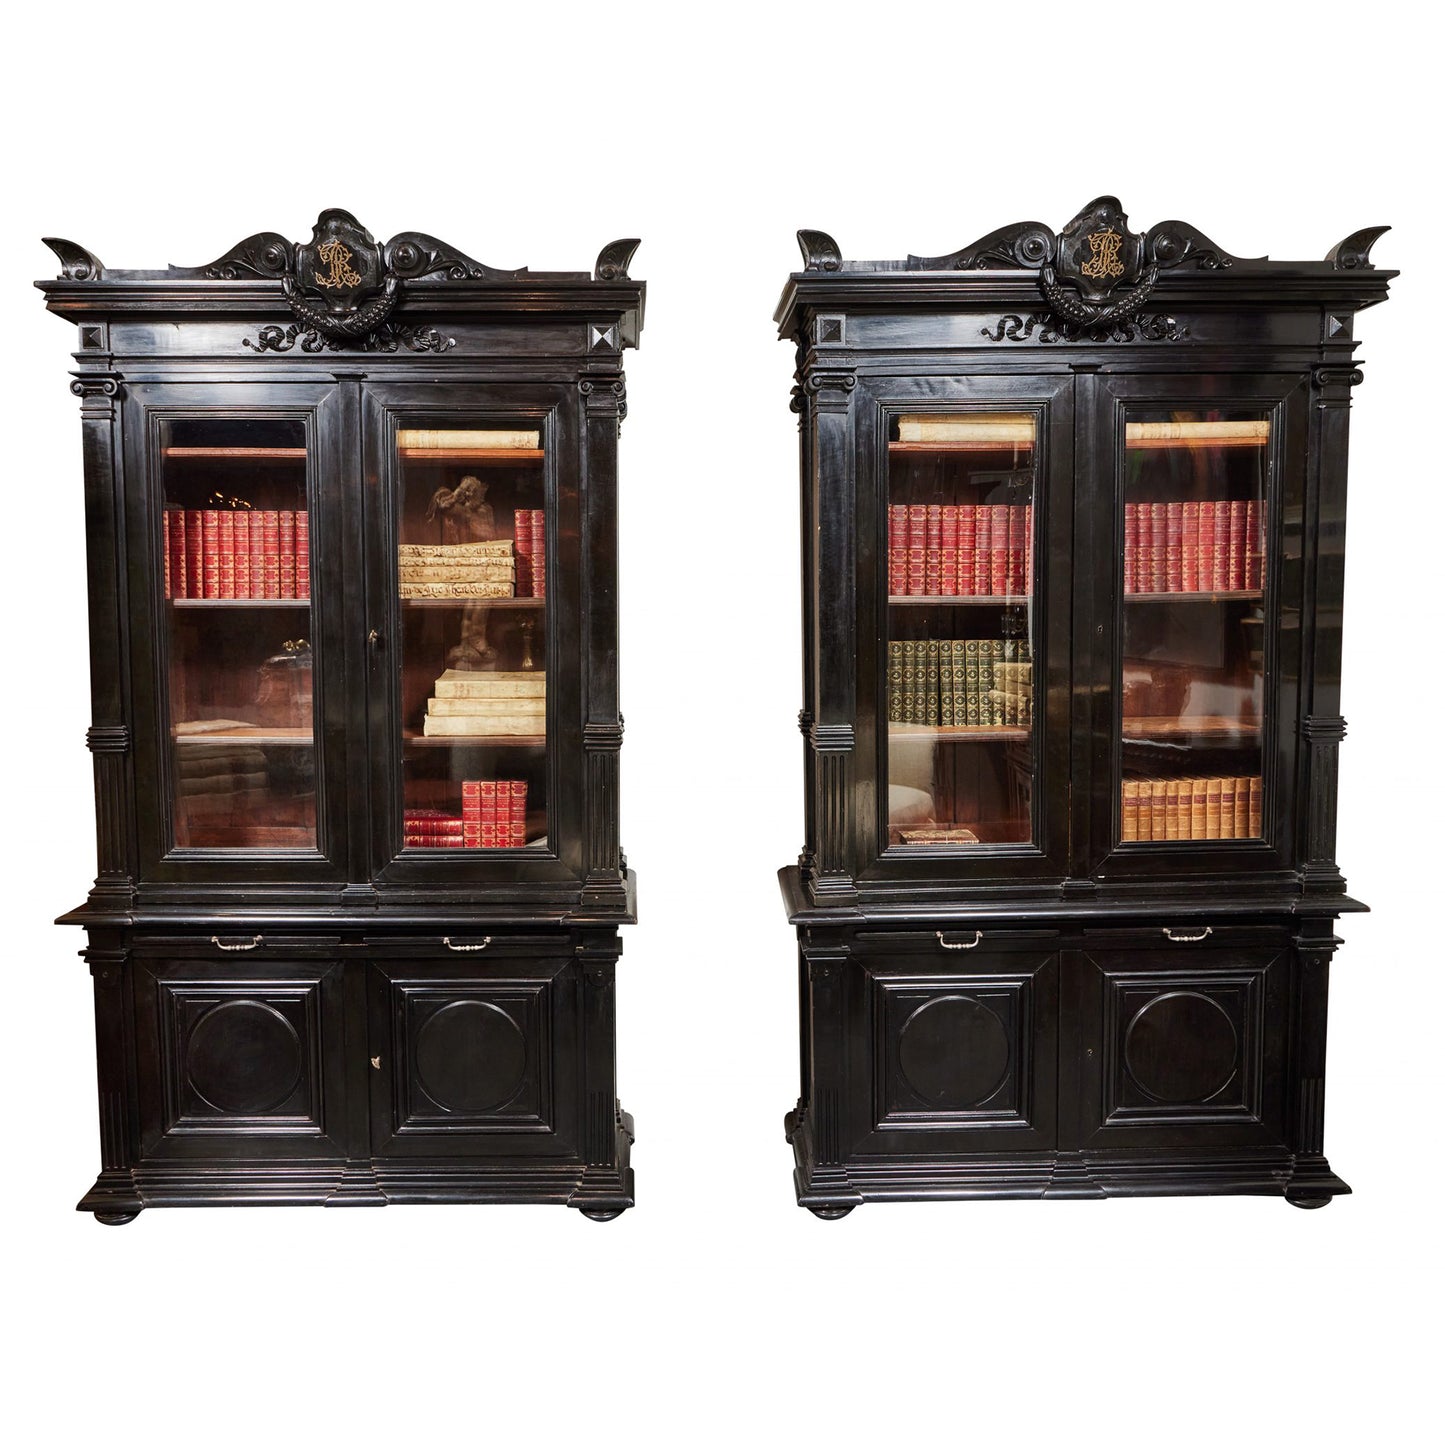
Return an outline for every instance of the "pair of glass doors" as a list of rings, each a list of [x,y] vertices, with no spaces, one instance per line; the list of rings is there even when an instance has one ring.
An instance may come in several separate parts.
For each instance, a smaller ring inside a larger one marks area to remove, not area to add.
[[[131,389],[128,476],[146,479],[129,508],[136,554],[154,560],[132,603],[150,611],[133,626],[143,747],[166,785],[140,798],[148,876],[173,879],[285,876],[422,878],[488,857],[529,877],[555,875],[576,848],[578,806],[557,778],[559,744],[577,733],[577,669],[548,666],[576,636],[575,589],[548,585],[566,567],[565,536],[577,537],[577,443],[560,388],[300,384],[270,387],[141,386]]]
[[[878,843],[868,877],[966,867],[970,875],[1147,876],[1191,853],[1227,870],[1281,867],[1291,745],[1281,722],[1299,676],[1297,575],[1303,491],[1303,394],[1298,376],[1154,375],[866,379],[858,385],[859,456],[875,459],[859,476],[877,506],[876,568],[859,573],[864,607],[878,607],[877,671],[858,680],[866,716],[877,716]]]

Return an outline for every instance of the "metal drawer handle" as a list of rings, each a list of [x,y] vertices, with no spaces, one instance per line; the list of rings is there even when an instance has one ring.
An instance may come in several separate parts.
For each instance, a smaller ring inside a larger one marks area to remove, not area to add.
[[[262,943],[262,935],[255,935],[249,942],[225,943],[217,936],[212,935],[211,941],[217,948],[223,951],[249,951],[254,949]]]
[[[962,942],[952,943],[947,941],[941,931],[936,932],[937,941],[942,948],[949,950],[967,950],[977,947],[982,940],[983,935],[980,930],[975,930],[973,940],[969,942]]]
[[[1193,933],[1178,932],[1168,927],[1164,927],[1162,931],[1165,937],[1172,942],[1181,943],[1193,943],[1202,941],[1212,934],[1212,927],[1206,926],[1201,931]]]
[[[467,944],[454,942],[449,936],[443,938],[443,943],[448,949],[458,952],[466,952],[481,951],[487,948],[493,939],[489,936],[484,937],[481,942]]]

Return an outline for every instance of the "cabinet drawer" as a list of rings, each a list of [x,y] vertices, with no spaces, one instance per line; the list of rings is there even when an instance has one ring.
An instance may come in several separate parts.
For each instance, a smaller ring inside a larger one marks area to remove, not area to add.
[[[848,995],[852,1097],[858,1153],[970,1153],[1053,1147],[1055,1141],[1058,957],[1052,932],[981,933],[951,929],[942,931],[881,933],[858,938],[856,980]]]
[[[422,950],[368,964],[372,1149],[377,1156],[569,1155],[576,1152],[579,1065],[577,996],[581,983],[572,953],[558,953],[555,936],[545,954],[526,940],[494,938],[483,950],[468,954]]]
[[[232,955],[216,951],[207,940],[146,940],[135,957],[135,1039],[142,1156],[149,1159],[337,1159],[345,1156],[343,1141],[348,1062],[344,965],[336,958],[264,957],[261,949]],[[359,1059],[352,1061],[351,1075],[359,1078]]]

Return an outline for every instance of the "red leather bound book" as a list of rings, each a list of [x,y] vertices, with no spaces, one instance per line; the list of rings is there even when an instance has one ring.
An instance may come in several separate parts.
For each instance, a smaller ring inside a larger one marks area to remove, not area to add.
[[[295,515],[296,597],[303,599],[310,598],[309,521],[307,512],[299,509]]]
[[[172,599],[172,551],[171,547],[172,527],[172,510],[165,507],[162,514],[163,534],[162,543],[163,565],[163,595],[166,600]]]
[[[926,576],[925,557],[926,549],[920,546],[907,548],[906,557],[906,584],[905,591],[907,595],[924,595]]]
[[[192,594],[186,588],[185,561],[185,514],[180,507],[168,507],[165,514],[172,520],[166,542],[171,553],[171,597],[188,597]]]
[[[907,545],[909,549],[927,547],[927,507],[920,504],[912,504],[907,507]]]
[[[1198,525],[1196,546],[1198,583],[1197,591],[1213,591],[1213,534],[1216,503],[1212,501],[1201,501],[1198,505]]]
[[[462,785],[463,817],[463,828],[464,846],[472,848],[481,846],[480,833],[482,818],[481,791],[483,784],[476,780],[465,780]]]
[[[1182,591],[1182,560],[1183,504],[1179,502],[1166,503],[1165,570],[1166,591],[1173,593]]]
[[[1228,586],[1231,590],[1243,590],[1245,586],[1248,553],[1247,520],[1247,503],[1243,501],[1230,502],[1229,530],[1227,548]]]
[[[1247,502],[1246,526],[1248,549],[1245,586],[1251,589],[1262,589],[1264,578],[1265,535],[1263,526],[1264,502],[1257,500]]]
[[[1034,547],[1033,524],[1034,511],[1032,502],[1025,507],[1025,527],[1024,550],[1025,571],[1024,575],[1025,595],[1032,596],[1034,584]]]
[[[1181,590],[1185,592],[1195,592],[1199,590],[1199,502],[1187,501],[1182,504],[1181,557]]]
[[[515,780],[502,785],[508,789],[507,812],[510,846],[522,847],[526,845],[526,807],[528,786],[525,780]]]
[[[938,504],[929,504],[926,509],[926,535],[925,544],[930,550],[937,551],[942,546],[942,506]]]
[[[266,595],[265,544],[264,512],[252,511],[249,515],[250,555],[250,596],[255,599],[263,599]]]
[[[1024,595],[1025,589],[1026,508],[1021,505],[1011,505],[1008,510],[1008,590],[1011,595]]]
[[[1167,592],[1167,505],[1161,502],[1149,503],[1150,525],[1149,570],[1149,591],[1153,593]]]
[[[200,598],[204,596],[203,566],[204,549],[202,512],[196,509],[186,509],[184,513],[184,542],[187,590],[185,595],[189,598]]]
[[[279,599],[280,594],[279,513],[275,510],[267,510],[261,513],[263,537],[263,575],[264,589],[261,595],[268,599]],[[253,556],[253,591],[255,580],[255,569]]]
[[[1226,501],[1216,501],[1214,509],[1214,521],[1211,552],[1211,591],[1227,590],[1229,586],[1229,562],[1228,549],[1230,525],[1230,504]]]
[[[906,548],[907,508],[900,504],[893,504],[888,507],[888,549],[891,553],[895,549]]]
[[[959,508],[955,505],[944,505],[941,509],[940,545],[944,553],[957,550],[958,536]]]
[[[251,511],[244,509],[238,509],[232,513],[234,540],[234,596],[239,599],[248,599],[253,596],[250,579],[251,571]]]
[[[539,597],[546,596],[546,556],[545,533],[545,512],[539,509],[532,511],[533,595]]]
[[[222,509],[217,512],[218,562],[218,594],[220,598],[234,600],[236,596],[235,579],[235,531],[234,527],[235,511],[230,509]]]
[[[895,504],[888,507],[888,592],[890,596],[902,595],[906,587],[907,573],[907,552],[906,545],[907,523],[907,510],[905,506]]]
[[[295,511],[282,509],[278,515],[279,597],[293,600],[296,596]]]
[[[529,510],[517,509],[514,514],[515,596],[533,596],[532,558],[533,540]]]
[[[992,594],[991,550],[992,546],[992,508],[987,505],[977,505],[974,509],[974,595],[986,596]]]
[[[220,599],[220,568],[219,533],[220,513],[215,509],[206,509],[201,513],[202,535],[202,562],[203,596],[208,599]]]
[[[1126,503],[1124,510],[1124,540],[1123,587],[1126,594],[1138,592],[1137,579],[1137,564],[1139,544],[1138,515],[1138,503]]]
[[[940,564],[940,595],[953,597],[958,595],[958,553],[957,546],[942,549]]]
[[[976,593],[975,557],[976,506],[965,504],[959,507],[958,525],[957,574],[957,596],[970,596]]]

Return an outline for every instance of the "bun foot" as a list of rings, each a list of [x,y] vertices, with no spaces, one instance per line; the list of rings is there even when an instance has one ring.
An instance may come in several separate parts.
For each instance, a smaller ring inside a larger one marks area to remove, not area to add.
[[[839,1220],[851,1213],[856,1206],[852,1205],[837,1205],[833,1206],[805,1206],[817,1217],[824,1220]]]
[[[585,1217],[596,1222],[607,1222],[615,1219],[625,1212],[623,1208],[611,1208],[600,1207],[596,1208],[582,1208],[579,1212]]]
[[[126,1224],[136,1219],[140,1213],[139,1209],[130,1211],[94,1211],[94,1219],[101,1224],[111,1226],[118,1226]]]
[[[1297,1208],[1309,1210],[1322,1208],[1331,1203],[1333,1196],[1328,1194],[1293,1194],[1287,1193],[1285,1197],[1288,1203]]]

